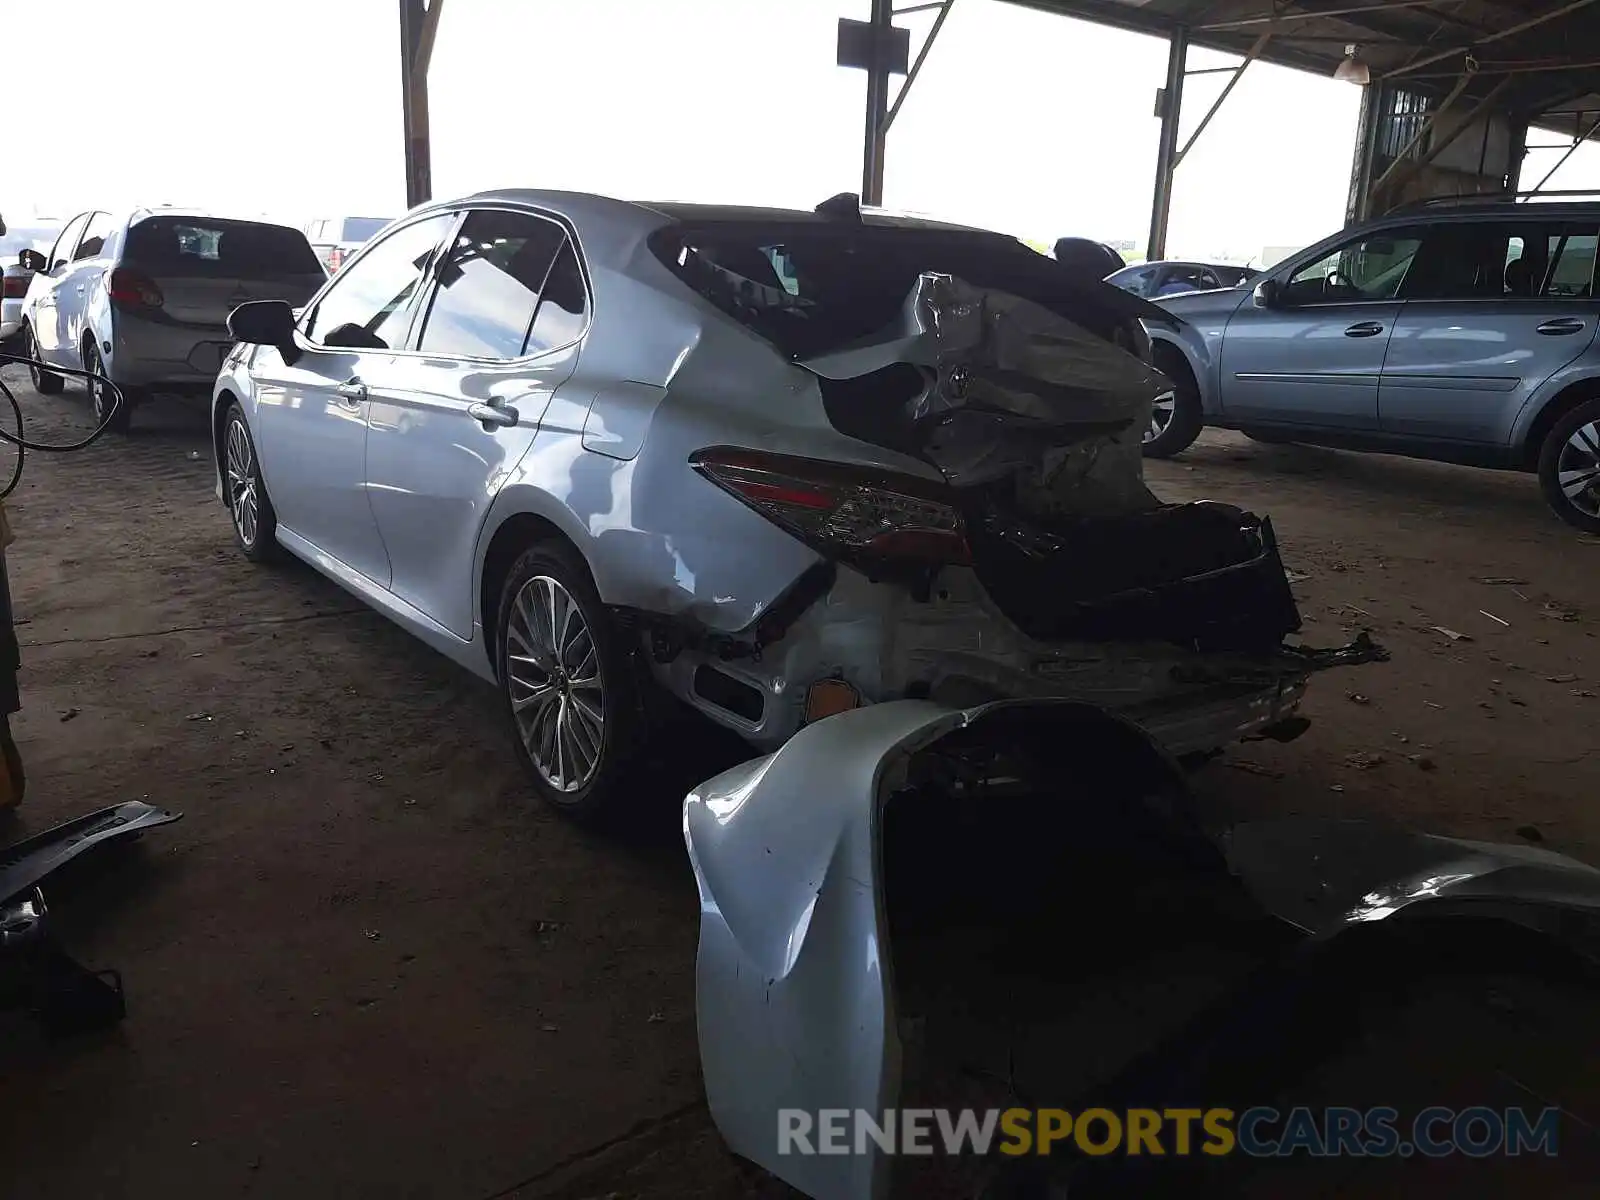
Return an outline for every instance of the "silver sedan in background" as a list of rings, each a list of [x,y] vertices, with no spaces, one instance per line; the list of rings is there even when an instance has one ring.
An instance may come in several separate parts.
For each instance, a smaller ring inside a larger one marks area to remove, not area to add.
[[[620,778],[671,695],[769,751],[809,721],[908,695],[959,704],[1016,696],[1073,696],[1138,720],[1175,753],[1206,752],[1262,730],[1289,737],[1304,727],[1293,715],[1310,672],[1376,651],[1314,652],[1283,643],[1300,623],[1268,521],[1224,504],[1161,504],[1142,484],[1140,442],[1155,397],[1171,387],[1148,363],[1147,304],[998,234],[865,213],[847,196],[806,212],[631,203],[589,195],[512,190],[421,207],[383,232],[296,314],[287,303],[245,304],[229,320],[240,345],[225,361],[213,395],[219,498],[229,506],[240,550],[258,560],[286,548],[499,689],[534,790],[574,817],[606,815],[626,796]]]

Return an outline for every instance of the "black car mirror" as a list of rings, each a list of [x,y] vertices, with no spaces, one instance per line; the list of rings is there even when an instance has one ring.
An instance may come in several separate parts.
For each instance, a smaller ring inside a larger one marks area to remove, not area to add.
[[[47,263],[44,255],[36,250],[30,248],[21,250],[18,256],[18,263],[23,269],[33,272],[41,272],[45,270]]]
[[[227,320],[227,327],[231,335],[239,342],[256,345],[281,346],[292,342],[295,320],[293,311],[287,303],[280,301],[256,301],[240,305],[231,312]]]
[[[1259,308],[1271,308],[1279,306],[1282,302],[1282,290],[1279,284],[1272,280],[1263,280],[1256,284],[1253,293],[1253,304]]]

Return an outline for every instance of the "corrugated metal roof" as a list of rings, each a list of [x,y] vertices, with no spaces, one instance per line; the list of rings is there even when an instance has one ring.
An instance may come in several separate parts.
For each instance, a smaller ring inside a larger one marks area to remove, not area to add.
[[[1392,0],[1382,5],[1373,0],[1009,0],[1025,6],[1162,37],[1187,26],[1192,43],[1244,55],[1266,32],[1272,35],[1258,57],[1266,61],[1331,75],[1352,44],[1377,79],[1436,96],[1450,91],[1472,59],[1476,66],[1465,98],[1481,97],[1508,79],[1495,105],[1543,126],[1573,132],[1584,113],[1591,114],[1583,129],[1600,116],[1600,0]]]

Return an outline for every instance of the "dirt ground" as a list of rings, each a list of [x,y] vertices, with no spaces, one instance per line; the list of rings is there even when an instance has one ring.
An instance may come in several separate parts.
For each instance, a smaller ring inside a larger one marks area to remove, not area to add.
[[[676,799],[739,752],[709,733],[640,776],[659,797],[659,819],[622,844],[584,834],[526,803],[491,692],[305,568],[256,568],[236,554],[213,484],[202,408],[168,401],[139,412],[134,433],[68,457],[32,455],[10,509],[19,539],[8,554],[25,670],[16,734],[30,775],[27,804],[0,841],[117,800],[143,797],[186,814],[56,899],[72,948],[89,964],[122,969],[131,1015],[116,1034],[51,1049],[0,1025],[0,1193],[22,1197],[160,1196],[610,1197],[779,1194],[724,1153],[701,1104],[692,1003],[697,900],[677,832]],[[1590,604],[1600,547],[1551,518],[1530,479],[1396,459],[1266,445],[1212,432],[1179,461],[1151,466],[1151,483],[1166,499],[1221,498],[1273,515],[1313,642],[1338,644],[1363,627],[1393,650],[1393,661],[1318,678],[1306,708],[1314,727],[1292,745],[1243,745],[1196,776],[1205,803],[1218,815],[1283,812],[1374,816],[1456,835],[1541,843],[1600,863],[1599,614]],[[35,437],[63,440],[88,427],[83,392],[40,398],[9,368]]]

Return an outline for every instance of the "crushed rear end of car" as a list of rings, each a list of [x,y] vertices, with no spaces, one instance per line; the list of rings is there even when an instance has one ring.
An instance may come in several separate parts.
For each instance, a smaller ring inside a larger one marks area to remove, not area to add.
[[[1172,386],[1153,366],[1141,321],[1160,311],[1099,281],[1082,281],[1008,238],[859,227],[818,232],[676,232],[656,253],[702,296],[769,342],[806,373],[833,430],[921,469],[824,462],[748,446],[708,446],[691,463],[705,477],[816,551],[822,562],[743,636],[706,637],[686,618],[645,622],[676,686],[717,709],[732,706],[733,724],[764,749],[779,744],[798,721],[859,704],[914,696],[962,706],[1013,697],[1069,697],[1139,720],[1176,754],[1207,753],[1245,736],[1295,737],[1305,726],[1296,712],[1308,675],[1327,667],[1382,660],[1386,653],[1368,638],[1325,651],[1290,643],[1302,626],[1269,519],[1221,502],[1161,503],[1144,484],[1141,439],[1155,400]]]

